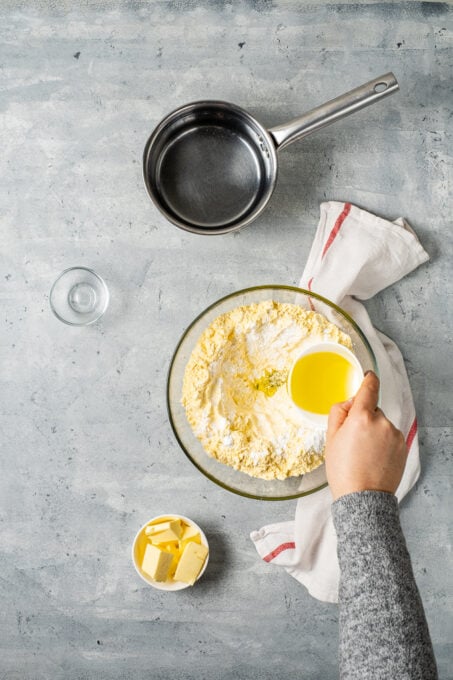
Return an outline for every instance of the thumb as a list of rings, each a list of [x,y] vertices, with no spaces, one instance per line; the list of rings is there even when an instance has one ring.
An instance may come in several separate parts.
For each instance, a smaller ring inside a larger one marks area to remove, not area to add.
[[[327,439],[334,435],[337,431],[342,425],[346,419],[351,408],[354,400],[350,398],[350,400],[343,402],[338,403],[333,405],[329,413],[328,421],[327,434]]]
[[[359,389],[354,398],[354,411],[363,409],[372,412],[374,412],[377,406],[379,398],[379,386],[380,384],[379,379],[375,373],[369,370],[365,376]]]

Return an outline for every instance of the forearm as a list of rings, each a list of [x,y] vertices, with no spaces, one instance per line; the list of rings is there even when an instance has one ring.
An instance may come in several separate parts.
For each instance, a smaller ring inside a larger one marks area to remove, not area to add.
[[[332,505],[332,513],[338,540],[338,554],[341,572],[339,597],[340,615],[340,676],[342,680],[396,679],[401,680],[436,680],[437,674],[429,632],[400,523],[396,496],[387,493],[364,491],[343,496]]]

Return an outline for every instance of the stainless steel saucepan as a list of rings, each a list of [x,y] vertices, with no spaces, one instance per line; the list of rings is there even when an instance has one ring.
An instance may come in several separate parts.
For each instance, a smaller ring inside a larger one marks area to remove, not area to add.
[[[387,73],[330,101],[287,123],[267,130],[247,112],[234,104],[221,101],[199,101],[182,106],[165,117],[155,129],[148,140],[144,151],[143,166],[145,183],[151,199],[167,219],[180,228],[199,234],[220,234],[236,230],[250,223],[261,214],[269,201],[276,183],[278,166],[277,151],[335,121],[378,101],[400,89],[393,73]]]

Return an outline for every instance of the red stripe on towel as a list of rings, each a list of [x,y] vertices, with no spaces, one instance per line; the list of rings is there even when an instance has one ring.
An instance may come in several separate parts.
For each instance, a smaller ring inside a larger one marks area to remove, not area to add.
[[[406,439],[406,443],[408,451],[410,450],[412,444],[418,429],[417,419],[415,417],[414,420],[410,429],[408,435]]]
[[[348,215],[351,209],[351,203],[345,203],[344,208],[342,212],[337,219],[324,247],[321,258],[323,258],[337,235],[344,221]]]
[[[279,555],[282,552],[288,549],[295,549],[295,542],[288,542],[282,544],[278,546],[271,552],[263,558],[264,561],[269,562]]]

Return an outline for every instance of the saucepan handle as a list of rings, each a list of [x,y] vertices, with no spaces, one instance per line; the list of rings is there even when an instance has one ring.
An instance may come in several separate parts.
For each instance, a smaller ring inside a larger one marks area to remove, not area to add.
[[[272,128],[268,131],[273,138],[279,150],[296,141],[334,122],[378,101],[400,89],[398,83],[393,73],[389,72],[370,81],[326,103],[287,123]]]

